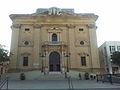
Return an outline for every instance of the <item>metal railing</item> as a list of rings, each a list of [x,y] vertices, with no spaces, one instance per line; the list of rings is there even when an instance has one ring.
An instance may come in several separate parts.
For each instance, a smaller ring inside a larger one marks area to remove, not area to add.
[[[0,75],[0,90],[4,87],[2,86],[5,86],[6,83],[6,89],[8,90],[8,76],[5,75],[5,76]]]
[[[43,42],[43,45],[66,45],[66,43],[62,41],[47,41]]]
[[[118,76],[114,74],[102,74],[100,75],[96,75],[96,80],[98,81],[96,82],[101,81],[104,83],[104,82],[108,82],[112,84],[113,83],[120,83],[120,76]]]
[[[67,77],[68,81],[69,90],[74,90],[73,83],[71,77],[69,77],[71,76]]]

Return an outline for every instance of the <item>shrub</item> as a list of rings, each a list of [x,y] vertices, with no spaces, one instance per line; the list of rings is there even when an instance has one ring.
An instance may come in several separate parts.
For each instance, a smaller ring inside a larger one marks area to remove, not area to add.
[[[85,76],[85,80],[89,80],[89,73],[87,72],[83,75]]]
[[[22,73],[20,75],[20,80],[25,80],[25,75],[26,74]]]

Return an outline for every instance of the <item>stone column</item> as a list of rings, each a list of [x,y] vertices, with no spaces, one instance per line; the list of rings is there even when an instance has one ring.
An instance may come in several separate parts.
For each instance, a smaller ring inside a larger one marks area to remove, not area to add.
[[[46,51],[45,64],[45,73],[48,73],[49,71],[49,55],[48,51]]]
[[[63,49],[63,45],[62,47],[62,48],[61,52],[62,50],[61,54],[61,72],[65,72],[65,61]]]
[[[50,35],[50,43],[52,40],[52,33],[48,34]]]
[[[48,32],[48,43],[50,40],[50,32]]]
[[[60,32],[58,32],[57,35],[58,42],[60,42]]]

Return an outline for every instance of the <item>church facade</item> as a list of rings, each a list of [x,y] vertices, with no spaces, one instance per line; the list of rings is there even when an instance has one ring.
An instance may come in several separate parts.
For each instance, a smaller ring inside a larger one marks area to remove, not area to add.
[[[73,70],[77,70],[87,72],[100,72],[100,67],[97,43],[96,34],[96,29],[97,29],[96,25],[96,21],[98,17],[97,15],[90,13],[85,13],[87,14],[81,13],[76,13],[75,14],[74,9],[62,9],[54,7],[50,8],[38,8],[35,13],[31,14],[11,14],[10,17],[12,21],[12,27],[11,25],[12,32],[11,49],[12,57],[11,55],[10,69],[15,69],[24,70],[22,69],[29,70],[38,69],[42,71],[43,72],[68,72],[73,69]]]

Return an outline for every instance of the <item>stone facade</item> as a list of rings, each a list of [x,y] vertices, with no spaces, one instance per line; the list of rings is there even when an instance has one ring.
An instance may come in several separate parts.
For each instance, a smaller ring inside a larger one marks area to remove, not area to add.
[[[11,52],[13,54],[11,58],[10,68],[13,69],[39,69],[45,72],[54,71],[59,71],[63,72],[68,71],[72,69],[83,71],[94,72],[100,72],[100,66],[99,61],[97,44],[96,33],[96,23],[95,23],[98,17],[97,15],[89,13],[83,14],[74,13],[74,9],[62,9],[54,7],[50,8],[39,8],[35,13],[31,14],[11,14],[10,17],[12,21],[12,27],[11,25],[12,31]]]

